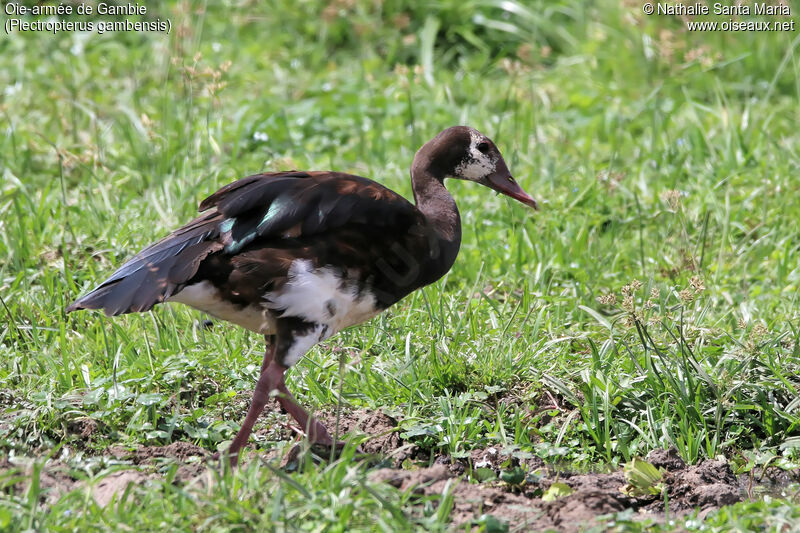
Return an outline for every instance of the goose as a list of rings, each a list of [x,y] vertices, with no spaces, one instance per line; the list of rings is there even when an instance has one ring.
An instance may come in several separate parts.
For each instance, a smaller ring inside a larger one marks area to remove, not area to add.
[[[286,385],[284,373],[318,343],[348,327],[361,324],[390,307],[410,293],[441,278],[454,264],[461,242],[460,216],[455,202],[443,184],[446,177],[476,182],[537,210],[537,202],[516,183],[495,143],[473,127],[455,126],[442,131],[417,151],[410,172],[415,204],[371,179],[335,171],[291,171],[256,174],[226,185],[200,203],[198,217],[138,253],[93,290],[69,305],[66,310],[102,309],[108,316],[147,311],[162,302],[178,302],[265,336],[267,346],[249,409],[226,454],[234,467],[258,417],[272,396],[299,425],[312,445],[339,446],[322,423],[298,404]]]

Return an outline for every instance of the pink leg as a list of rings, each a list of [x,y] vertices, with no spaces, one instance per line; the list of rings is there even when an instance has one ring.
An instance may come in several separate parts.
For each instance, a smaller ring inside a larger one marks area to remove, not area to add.
[[[269,399],[270,393],[277,388],[277,380],[283,381],[283,371],[277,377],[274,372],[263,371],[256,385],[250,407],[239,431],[235,437],[227,453],[232,467],[238,464],[238,458],[240,450],[246,445],[254,425],[266,404]],[[262,367],[267,369],[273,366],[272,360],[274,355],[274,344],[266,350]]]
[[[276,398],[282,407],[298,422],[312,444],[320,444],[333,447],[334,441],[323,424],[310,415],[298,404],[285,384],[284,373],[288,368],[272,360],[273,354],[269,349],[265,355],[265,364],[264,369],[257,383],[249,409],[240,429],[228,450],[228,454],[231,466],[237,466],[240,451],[246,445],[254,425],[274,390],[277,394]]]
[[[277,399],[283,409],[294,418],[305,432],[309,440],[313,444],[320,444],[331,447],[334,443],[333,439],[323,424],[314,417],[306,412],[296,401],[286,386],[281,372],[281,380],[277,387],[278,393]]]
[[[266,351],[261,365],[260,374],[264,373],[268,365],[273,361],[276,348],[276,339],[275,335],[265,335]]]

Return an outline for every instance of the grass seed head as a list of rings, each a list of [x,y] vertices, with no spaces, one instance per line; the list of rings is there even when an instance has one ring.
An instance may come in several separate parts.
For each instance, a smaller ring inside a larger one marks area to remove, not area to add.
[[[671,210],[676,211],[680,206],[680,191],[676,190],[664,190],[660,196],[661,200],[665,202],[669,206]]]
[[[701,276],[693,276],[690,280],[690,285],[692,289],[695,293],[699,293],[705,290],[704,282]]]
[[[599,296],[596,299],[597,302],[603,305],[616,305],[618,300],[616,294],[611,293]]]

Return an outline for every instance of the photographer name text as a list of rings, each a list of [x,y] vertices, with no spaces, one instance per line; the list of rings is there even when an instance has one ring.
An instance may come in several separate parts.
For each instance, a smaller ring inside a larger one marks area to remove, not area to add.
[[[690,32],[741,31],[768,32],[795,32],[795,20],[787,18],[792,15],[790,5],[783,3],[756,2],[749,4],[741,2],[732,3],[716,2],[710,5],[702,2],[689,3],[679,2],[645,2],[641,8],[643,13],[648,16],[670,16],[689,17],[685,21],[686,27]],[[692,17],[711,17],[713,16],[727,17],[727,20],[697,20]],[[773,20],[740,20],[739,17],[773,17]]]
[[[660,2],[655,4],[656,8],[655,14],[662,15],[685,15],[689,16],[710,15],[737,16],[791,16],[791,10],[789,6],[784,4],[754,3],[752,6],[747,4],[728,4],[717,2],[710,6],[706,4],[698,2],[693,4]]]

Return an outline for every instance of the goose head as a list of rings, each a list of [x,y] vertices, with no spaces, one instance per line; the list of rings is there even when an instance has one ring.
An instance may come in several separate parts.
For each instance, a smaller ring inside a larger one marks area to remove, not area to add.
[[[465,126],[455,126],[444,130],[417,151],[412,169],[422,168],[426,172],[438,179],[451,178],[473,181],[512,198],[537,210],[537,202],[519,186],[511,174],[499,150],[493,141],[476,129]]]

